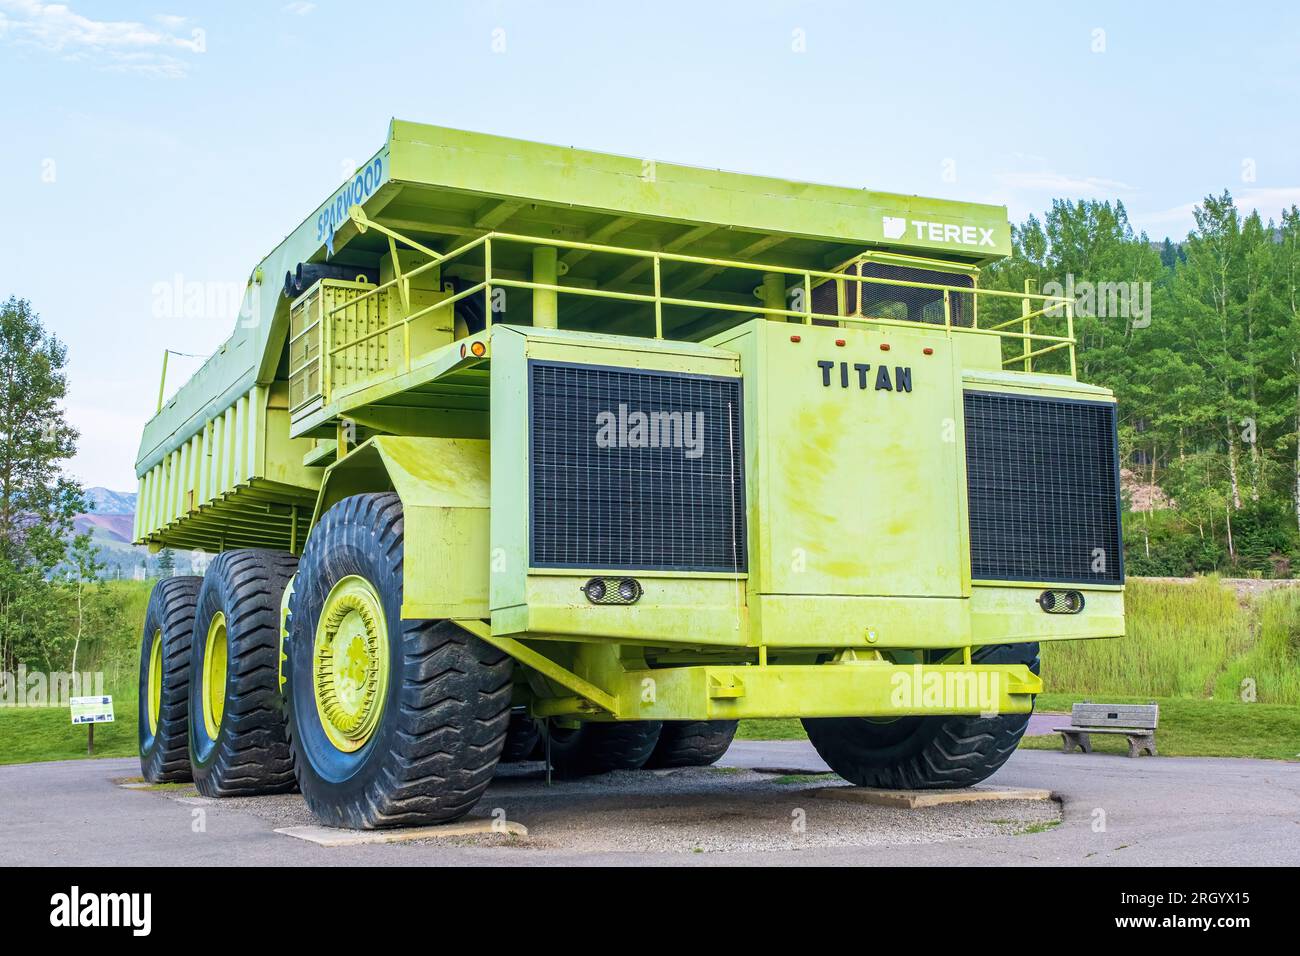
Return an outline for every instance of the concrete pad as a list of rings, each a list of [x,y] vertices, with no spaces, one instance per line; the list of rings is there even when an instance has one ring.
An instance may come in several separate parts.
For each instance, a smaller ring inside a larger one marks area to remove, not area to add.
[[[1052,791],[1044,789],[1021,788],[977,787],[952,790],[883,790],[854,787],[841,787],[825,788],[814,791],[816,797],[895,808],[912,809],[950,804],[1021,800],[1043,801],[1052,799]]]
[[[278,828],[275,832],[328,847],[352,846],[370,844],[385,844],[454,837],[506,834],[517,836],[528,836],[527,827],[511,821],[475,820],[462,823],[435,826],[370,830],[358,830],[313,826],[298,826]]]

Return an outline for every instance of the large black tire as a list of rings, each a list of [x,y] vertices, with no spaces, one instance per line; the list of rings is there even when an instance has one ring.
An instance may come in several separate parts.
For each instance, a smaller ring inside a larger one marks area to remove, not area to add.
[[[536,719],[529,716],[525,710],[520,709],[512,712],[508,727],[506,739],[500,759],[500,763],[512,763],[538,759],[534,756],[537,752],[542,738]]]
[[[139,683],[138,734],[142,775],[149,783],[180,782],[191,780],[191,769],[187,744],[191,646],[195,615],[195,605],[202,578],[194,575],[161,579],[152,589],[146,613],[142,640]],[[150,715],[150,676],[155,634],[159,641],[157,665],[160,704],[156,718]]]
[[[451,622],[402,620],[404,529],[401,501],[395,493],[378,493],[348,497],[327,510],[308,539],[289,604],[286,670],[290,738],[299,786],[310,809],[327,825],[358,829],[451,822],[470,811],[491,781],[505,741],[510,717],[513,663],[511,658]],[[328,596],[345,579],[363,581],[378,600],[372,632],[388,658],[386,676],[373,704],[377,724],[349,751],[333,742],[318,712],[312,657]]]
[[[712,765],[723,755],[730,746],[737,730],[739,721],[665,721],[656,747],[646,765],[649,768],[699,767]]]
[[[575,728],[562,728],[552,725],[550,748],[552,765],[563,776],[575,777],[621,770],[638,770],[645,766],[657,744],[662,725],[661,721],[622,721],[618,722],[586,722]]]
[[[972,716],[913,717],[884,720],[865,718],[819,718],[802,720],[809,739],[827,764],[839,775],[858,786],[888,789],[947,789],[969,787],[991,776],[1014,752],[1028,724],[1029,714],[1014,714],[983,718]],[[1036,675],[1039,670],[1039,644],[991,645],[977,649],[972,658],[973,662],[993,664],[1027,664]]]
[[[194,782],[200,793],[211,798],[289,792],[296,788],[279,687],[280,616],[283,593],[298,564],[292,553],[258,549],[225,551],[210,562],[197,598],[191,665],[189,743]],[[205,670],[209,630],[218,613],[224,617],[226,654],[223,712],[213,735],[205,717]]]

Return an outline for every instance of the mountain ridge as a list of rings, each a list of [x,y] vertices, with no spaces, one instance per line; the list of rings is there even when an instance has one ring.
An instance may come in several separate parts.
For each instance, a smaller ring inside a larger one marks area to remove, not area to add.
[[[119,492],[99,486],[95,486],[84,490],[83,494],[90,506],[86,514],[97,515],[125,515],[134,516],[137,500],[137,492]]]

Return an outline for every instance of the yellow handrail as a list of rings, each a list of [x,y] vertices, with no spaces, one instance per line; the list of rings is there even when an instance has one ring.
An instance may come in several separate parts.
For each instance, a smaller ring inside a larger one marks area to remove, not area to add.
[[[367,218],[356,206],[350,213],[360,232],[373,228],[393,242],[400,242],[430,257],[429,261],[348,298],[323,312],[328,321],[316,321],[293,337],[294,342],[314,330],[321,341],[321,391],[328,402],[332,388],[332,367],[337,356],[402,326],[403,342],[409,342],[410,323],[434,310],[449,307],[470,296],[483,294],[485,325],[490,328],[493,320],[493,289],[498,287],[653,305],[655,338],[664,338],[663,309],[668,306],[756,315],[811,324],[819,317],[846,324],[916,328],[917,322],[881,316],[842,315],[814,312],[812,300],[814,281],[856,282],[941,292],[943,308],[942,328],[951,333],[986,335],[1024,343],[1016,355],[1002,364],[1020,363],[1025,371],[1033,371],[1033,358],[1068,348],[1070,375],[1076,372],[1072,301],[1062,296],[914,281],[716,258],[662,250],[646,250],[568,239],[489,231],[468,240],[446,253],[439,253],[393,229]],[[493,246],[498,243],[522,244],[625,257],[649,262],[654,277],[651,293],[531,281],[493,273]],[[330,333],[333,317],[392,287],[408,288],[410,279],[432,268],[445,267],[481,247],[483,251],[483,280],[345,343],[335,343]],[[778,308],[765,303],[745,304],[682,297],[664,294],[662,268],[664,262],[795,277],[804,297],[800,309]],[[953,294],[1021,302],[1021,314],[990,327],[953,326]],[[1065,320],[1064,336],[1033,329],[1033,319],[1061,319]],[[402,365],[409,371],[411,357],[406,344]]]

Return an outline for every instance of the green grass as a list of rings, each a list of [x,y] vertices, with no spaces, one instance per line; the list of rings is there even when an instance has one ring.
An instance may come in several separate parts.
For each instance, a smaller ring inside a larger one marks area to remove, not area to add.
[[[1300,704],[1300,588],[1287,587],[1267,593],[1255,603],[1255,639],[1243,654],[1229,661],[1216,682],[1214,693],[1215,699],[1240,699],[1248,688],[1252,687],[1258,702]]]
[[[1185,583],[1133,579],[1128,583],[1125,599],[1128,628],[1122,640],[1075,641],[1043,644],[1042,673],[1046,686],[1054,691],[1100,696],[1127,695],[1166,698],[1207,698],[1225,701],[1240,700],[1244,681],[1251,679],[1257,702],[1300,706],[1300,588],[1280,588],[1244,602],[1212,576]]]
[[[1161,713],[1156,745],[1162,755],[1252,757],[1294,760],[1300,753],[1300,589],[1281,588],[1244,601],[1212,576],[1189,583],[1131,580],[1126,590],[1127,634],[1121,640],[1050,643],[1042,647],[1042,675],[1049,692],[1038,697],[1038,711],[1068,711],[1072,703],[1084,700],[1119,703],[1159,702]],[[1128,753],[1124,737],[1109,735],[1092,738],[1097,752]],[[1057,749],[1060,745],[1059,734],[1024,739],[1021,746],[1032,749]],[[1254,703],[1242,699],[1253,688]]]
[[[1060,820],[1047,821],[1034,823],[1022,829],[1017,831],[1015,835],[1030,835],[1048,831],[1060,826],[1063,822]]]
[[[825,782],[829,779],[836,776],[831,773],[798,773],[796,774],[787,774],[776,777],[770,782],[780,785],[786,785],[810,783]]]
[[[107,595],[121,606],[116,625],[107,633],[87,636],[80,649],[77,670],[81,672],[103,672],[104,692],[114,697],[115,723],[95,725],[95,756],[129,757],[138,754],[136,731],[137,689],[141,631],[153,581],[109,581],[104,584]],[[0,764],[86,758],[87,726],[71,726],[68,706],[57,707],[0,707]]]
[[[1243,656],[1251,645],[1251,614],[1216,578],[1203,578],[1191,583],[1130,580],[1125,596],[1128,629],[1124,639],[1045,643],[1042,648],[1042,673],[1046,686],[1055,691],[1102,695],[1149,695],[1157,697],[1205,697],[1211,694],[1226,663]]]
[[[1160,709],[1156,743],[1158,752],[1165,756],[1255,757],[1288,760],[1300,759],[1300,707],[1284,705],[1183,698],[1155,698]],[[1068,712],[1071,705],[1090,695],[1044,694],[1039,697],[1037,710]],[[1127,754],[1127,739],[1119,735],[1099,735],[1092,738],[1095,752]],[[1020,746],[1028,749],[1057,750],[1061,745],[1060,734],[1025,737]],[[1151,703],[1152,698],[1106,694],[1105,703]]]
[[[801,740],[807,738],[801,723],[797,718],[781,718],[777,719],[749,719],[741,720],[736,735],[737,739],[764,740]]]
[[[71,726],[68,707],[0,707],[0,764],[86,758],[88,729],[85,725]],[[95,725],[95,757],[130,757],[138,754],[136,727],[137,699],[133,693],[130,698],[114,696],[114,723]]]

